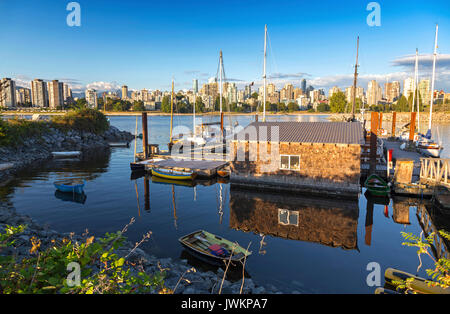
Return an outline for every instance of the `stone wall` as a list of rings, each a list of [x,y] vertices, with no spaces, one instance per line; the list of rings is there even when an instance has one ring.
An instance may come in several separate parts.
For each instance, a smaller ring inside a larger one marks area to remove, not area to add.
[[[309,143],[283,143],[277,144],[248,142],[233,142],[231,170],[231,182],[235,184],[251,186],[262,188],[273,188],[283,190],[302,190],[314,193],[326,193],[346,196],[359,193],[360,187],[360,159],[361,149],[360,145]],[[300,155],[300,170],[296,171],[280,169],[280,155]]]

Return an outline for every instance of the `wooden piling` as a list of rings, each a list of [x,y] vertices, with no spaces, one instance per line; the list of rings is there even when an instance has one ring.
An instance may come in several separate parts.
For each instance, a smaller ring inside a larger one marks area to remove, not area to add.
[[[377,159],[377,135],[379,127],[378,120],[379,116],[377,112],[372,112],[371,115],[371,124],[370,145],[370,172],[372,173],[375,171]]]
[[[416,112],[411,112],[410,130],[409,133],[409,141],[413,141],[414,140],[415,128],[416,116]]]
[[[378,131],[378,135],[381,135],[382,124],[383,114],[381,111],[379,114],[379,118]]]
[[[142,114],[142,124],[143,142],[142,140],[143,146],[143,151],[144,159],[147,159],[148,157],[148,131],[147,118],[147,114],[148,113],[144,112]]]
[[[395,137],[396,121],[396,112],[393,112],[392,115],[392,127],[391,136],[394,137]]]

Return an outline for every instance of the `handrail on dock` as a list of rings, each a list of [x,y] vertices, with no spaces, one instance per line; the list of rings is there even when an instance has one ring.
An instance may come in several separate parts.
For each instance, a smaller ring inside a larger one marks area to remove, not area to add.
[[[450,159],[446,158],[420,158],[421,165],[420,172],[420,181],[432,184],[445,186],[450,188]]]

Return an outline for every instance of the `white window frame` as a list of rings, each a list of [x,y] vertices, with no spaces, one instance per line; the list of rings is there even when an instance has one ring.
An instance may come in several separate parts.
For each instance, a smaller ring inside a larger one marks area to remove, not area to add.
[[[289,155],[283,154],[281,155],[280,156],[280,162],[279,169],[282,170],[299,171],[300,171],[300,162],[301,158],[300,155]],[[299,169],[292,169],[291,166],[291,157],[298,157],[299,159]],[[281,161],[282,163],[281,157],[289,157],[289,167],[287,168],[282,168]]]

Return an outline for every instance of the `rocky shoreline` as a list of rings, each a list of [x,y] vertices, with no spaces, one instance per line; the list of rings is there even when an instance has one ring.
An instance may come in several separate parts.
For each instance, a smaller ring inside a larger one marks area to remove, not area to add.
[[[109,147],[108,142],[124,141],[128,142],[134,138],[130,132],[119,131],[116,127],[111,127],[103,136],[75,131],[63,132],[57,129],[50,129],[49,133],[24,140],[23,145],[13,148],[0,148],[0,165],[5,164],[12,165],[8,169],[0,170],[0,181],[4,182],[18,171],[34,162],[43,161],[52,157],[51,151],[58,151],[104,149]],[[192,269],[187,260],[174,260],[170,258],[158,258],[145,252],[139,248],[134,249],[134,244],[128,242],[115,253],[121,256],[127,256],[129,252],[134,251],[126,259],[137,266],[132,266],[132,272],[139,272],[143,268],[145,272],[152,273],[159,271],[162,267],[165,271],[165,286],[172,290],[176,287],[175,293],[190,294],[205,294],[218,293],[222,280],[224,270],[220,268],[216,272],[210,271],[189,271]],[[41,240],[41,247],[45,248],[51,245],[52,241],[71,237],[73,241],[83,242],[86,240],[82,236],[69,233],[62,233],[41,226],[33,221],[29,216],[18,213],[12,204],[5,202],[0,202],[0,230],[3,231],[6,225],[16,226],[21,225],[28,225],[22,234],[16,235],[14,247],[7,248],[0,251],[0,255],[16,255],[19,259],[31,256],[29,252],[32,245],[30,240],[33,236]],[[255,284],[251,278],[245,278],[242,293],[251,294],[281,293],[274,285],[260,286]],[[225,279],[221,290],[223,294],[240,294],[242,279],[233,282]]]
[[[109,142],[129,142],[135,137],[129,132],[120,130],[113,126],[111,126],[103,135],[98,135],[93,133],[71,130],[65,132],[55,128],[51,128],[44,134],[29,138],[23,139],[23,143],[19,146],[15,147],[0,147],[0,181],[4,181],[21,169],[35,162],[41,161],[52,158],[52,152],[57,151],[85,151],[103,149],[109,148]]]

